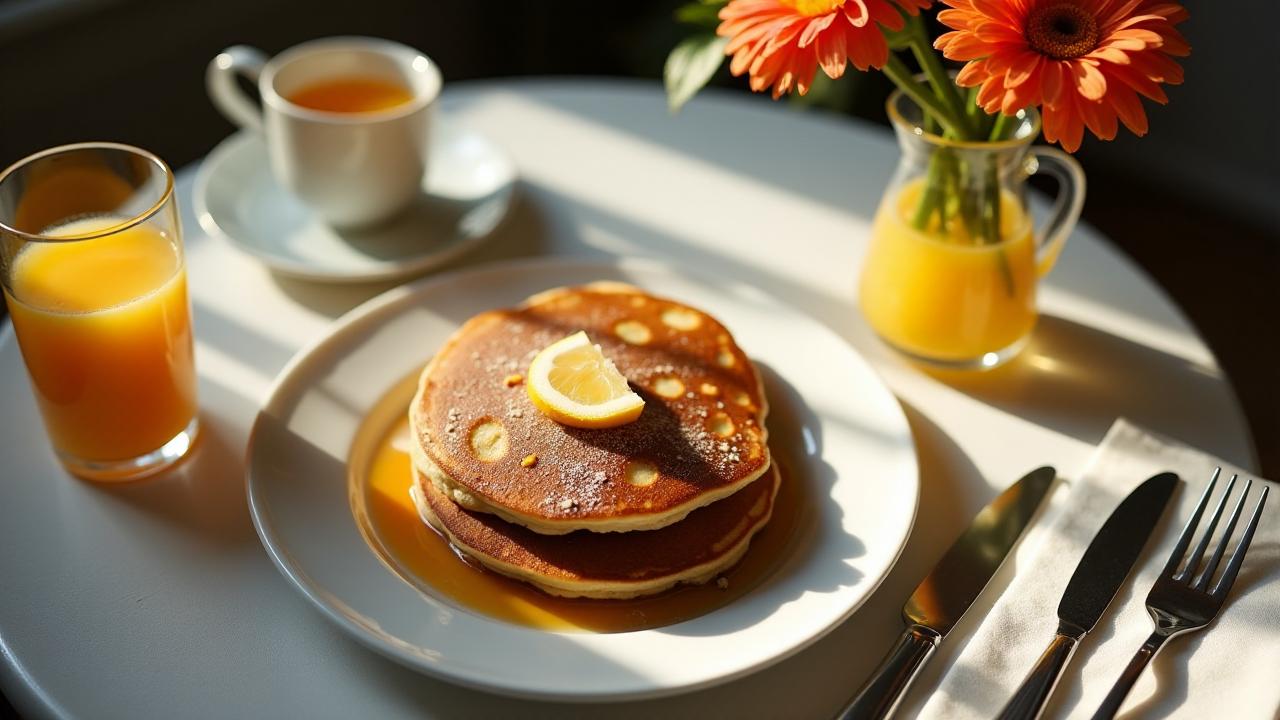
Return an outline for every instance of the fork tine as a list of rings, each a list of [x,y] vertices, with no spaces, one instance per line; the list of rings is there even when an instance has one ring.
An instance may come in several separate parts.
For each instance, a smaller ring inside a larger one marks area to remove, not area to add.
[[[1205,591],[1225,552],[1251,488],[1252,480],[1248,479],[1242,492],[1225,527],[1221,539],[1209,561],[1205,565],[1204,569],[1192,587],[1197,590]]]
[[[1182,582],[1190,579],[1199,565],[1220,519],[1226,503],[1232,492],[1237,476],[1233,475],[1230,479],[1224,492],[1218,503],[1214,513],[1202,537],[1195,547],[1185,566],[1173,580]]]
[[[1264,486],[1249,522],[1238,544],[1229,561],[1226,569],[1212,591],[1211,595],[1220,602],[1224,600],[1235,581],[1257,527],[1261,513],[1269,492],[1269,487]]]
[[[1209,499],[1220,476],[1221,468],[1217,467],[1214,472],[1194,512],[1188,520],[1180,537],[1170,556],[1161,576],[1171,577],[1179,566],[1191,541]]]

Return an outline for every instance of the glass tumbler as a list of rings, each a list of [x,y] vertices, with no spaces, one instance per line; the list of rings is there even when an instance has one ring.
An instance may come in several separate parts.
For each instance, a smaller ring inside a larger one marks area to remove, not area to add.
[[[172,173],[163,161],[145,150],[113,143],[84,143],[53,148],[25,158],[0,174],[0,265],[5,296],[16,335],[51,444],[60,461],[71,473],[91,480],[108,481],[135,479],[162,470],[182,458],[193,444],[198,426],[192,328],[180,227]]]

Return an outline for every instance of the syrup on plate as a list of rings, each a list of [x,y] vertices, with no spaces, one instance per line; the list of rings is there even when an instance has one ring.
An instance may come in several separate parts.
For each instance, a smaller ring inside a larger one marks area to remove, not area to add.
[[[607,600],[554,597],[526,584],[492,572],[460,556],[444,538],[421,520],[408,492],[413,481],[408,448],[410,438],[406,412],[417,382],[416,372],[395,385],[368,414],[354,439],[349,462],[350,495],[357,525],[377,556],[396,574],[420,590],[466,610],[521,625],[557,631],[626,632],[671,625],[721,608],[757,588],[780,564],[795,533],[800,513],[800,489],[775,453],[774,460],[783,475],[770,522],[753,539],[744,559],[722,576],[729,584],[682,585],[658,595],[627,600]]]

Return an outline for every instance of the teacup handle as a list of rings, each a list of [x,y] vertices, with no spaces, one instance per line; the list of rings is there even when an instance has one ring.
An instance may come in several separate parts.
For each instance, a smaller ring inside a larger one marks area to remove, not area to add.
[[[236,82],[237,75],[242,75],[256,84],[267,61],[265,54],[249,46],[240,45],[227,48],[210,61],[206,73],[206,91],[216,107],[227,119],[243,128],[261,132],[263,126],[261,109],[241,89]]]
[[[1055,178],[1059,185],[1057,196],[1051,213],[1044,227],[1037,234],[1037,254],[1036,259],[1038,275],[1042,277],[1052,269],[1068,237],[1078,221],[1084,202],[1086,187],[1085,175],[1082,167],[1072,156],[1054,147],[1036,146],[1030,150],[1035,164],[1032,173],[1042,172]]]

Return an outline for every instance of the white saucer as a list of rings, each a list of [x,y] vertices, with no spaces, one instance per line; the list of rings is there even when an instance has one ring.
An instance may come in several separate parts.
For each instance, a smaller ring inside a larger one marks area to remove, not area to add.
[[[251,515],[262,542],[280,571],[324,616],[373,649],[419,671],[465,685],[517,696],[581,701],[661,696],[719,683],[769,665],[805,647],[849,616],[876,588],[897,559],[912,527],[919,489],[915,451],[909,427],[898,402],[864,359],[825,326],[745,284],[687,274],[656,263],[629,260],[606,262],[553,258],[496,264],[438,276],[392,289],[337,320],[326,337],[298,353],[279,375],[253,426],[247,452],[247,482]],[[701,308],[720,318],[763,370],[770,406],[770,445],[803,499],[798,532],[774,572],[761,586],[714,612],[668,627],[614,634],[548,632],[491,619],[399,577],[369,548],[353,519],[347,463],[355,432],[382,395],[423,363],[460,324],[476,313],[514,305],[537,291],[598,280],[621,280]]]
[[[224,140],[203,163],[194,184],[195,213],[205,232],[222,237],[280,274],[310,280],[337,282],[362,282],[388,279],[426,272],[478,245],[496,229],[511,207],[518,174],[512,160],[500,149],[479,133],[438,118],[434,128],[428,174],[420,200],[399,216],[371,229],[339,230],[324,224],[310,209],[276,182],[267,163],[267,152],[261,136],[244,130]]]

